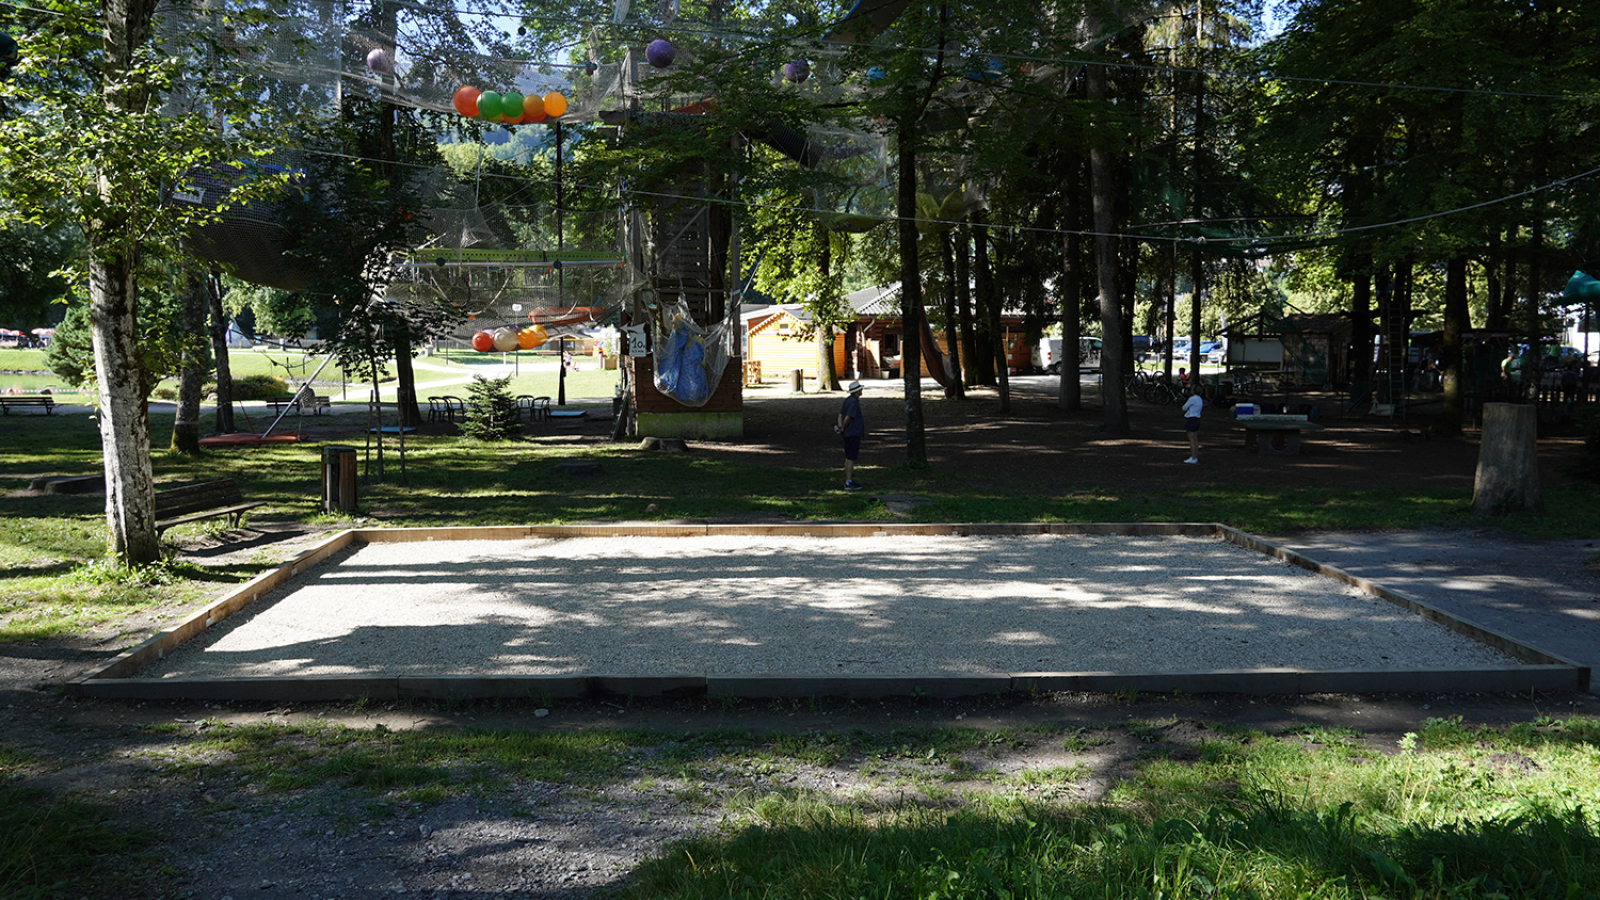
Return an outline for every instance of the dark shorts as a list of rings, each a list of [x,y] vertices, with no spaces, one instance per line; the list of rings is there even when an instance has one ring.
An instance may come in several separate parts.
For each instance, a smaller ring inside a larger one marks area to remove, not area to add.
[[[862,437],[858,435],[843,436],[844,455],[846,459],[853,461],[858,460]]]
[[[1185,417],[1184,422],[1185,432],[1198,432],[1200,429],[1200,417]]]

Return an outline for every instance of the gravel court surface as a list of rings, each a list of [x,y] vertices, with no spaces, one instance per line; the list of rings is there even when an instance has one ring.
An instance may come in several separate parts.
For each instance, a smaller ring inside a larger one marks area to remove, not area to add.
[[[1513,659],[1358,590],[1213,538],[1041,535],[994,537],[617,537],[367,544],[342,553],[139,673],[141,677],[198,678],[285,676],[520,675],[790,675],[998,674],[1048,671],[1137,673],[1266,668],[1403,670],[1516,664]]]

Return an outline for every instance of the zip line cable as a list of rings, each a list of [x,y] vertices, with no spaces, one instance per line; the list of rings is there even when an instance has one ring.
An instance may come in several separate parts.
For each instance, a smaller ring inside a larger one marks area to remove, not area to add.
[[[1380,229],[1394,228],[1501,204],[1547,191],[1600,174],[1600,166],[1529,189],[1463,206],[1385,222],[1298,234],[1209,238],[1120,232],[1105,234],[1090,230],[1057,229],[1034,226],[993,226],[994,230],[1060,235],[1125,237],[1153,243],[1242,244],[1263,245],[1311,240],[1316,241]],[[836,210],[731,200],[719,197],[623,188],[624,195],[742,208],[805,211],[822,215],[837,214]],[[1171,225],[1201,226],[1214,223],[1246,221],[1265,221],[1303,216],[1288,216],[1256,219],[1243,217],[1148,223],[1136,227]],[[302,152],[361,161],[376,162],[371,158],[329,151],[307,150]],[[960,225],[962,221],[915,217],[915,221],[944,225]],[[900,217],[892,215],[852,214],[885,222],[898,221]],[[610,192],[606,186],[569,182],[569,186]],[[480,177],[526,181],[515,176],[485,172]],[[420,163],[398,163],[417,168],[434,168]],[[595,213],[601,209],[581,210]],[[541,180],[548,185],[554,180]]]

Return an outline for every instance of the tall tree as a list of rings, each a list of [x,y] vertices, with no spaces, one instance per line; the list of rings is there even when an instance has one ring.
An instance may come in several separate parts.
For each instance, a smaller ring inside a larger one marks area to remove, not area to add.
[[[171,246],[205,211],[168,201],[167,190],[186,182],[194,168],[216,161],[250,157],[247,98],[232,93],[196,60],[225,58],[230,52],[207,27],[175,30],[173,40],[210,42],[208,53],[173,52],[156,41],[157,0],[65,0],[46,13],[29,13],[38,27],[22,31],[16,74],[6,88],[34,107],[29,114],[0,120],[0,188],[27,219],[50,224],[72,222],[84,234],[90,314],[106,486],[108,553],[132,565],[152,562],[160,557],[154,515],[150,441],[139,345],[139,263],[147,249]],[[210,101],[225,114],[237,114],[238,127],[222,135],[205,115],[170,111],[160,102],[183,77],[211,82]],[[184,5],[162,7],[167,15],[208,24],[207,16]],[[86,90],[95,102],[82,102]]]

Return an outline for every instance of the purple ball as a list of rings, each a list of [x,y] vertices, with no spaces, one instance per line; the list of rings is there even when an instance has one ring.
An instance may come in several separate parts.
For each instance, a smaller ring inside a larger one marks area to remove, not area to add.
[[[392,71],[393,65],[388,53],[383,48],[377,48],[372,50],[367,54],[365,62],[369,69],[380,74],[386,74]]]
[[[784,64],[782,71],[785,79],[792,83],[803,83],[809,76],[809,63],[804,58],[798,58]]]
[[[665,39],[656,39],[647,46],[645,53],[646,58],[650,65],[656,68],[667,68],[673,64],[675,57],[675,47]]]

